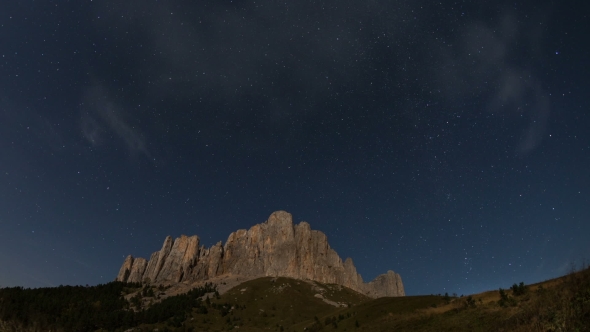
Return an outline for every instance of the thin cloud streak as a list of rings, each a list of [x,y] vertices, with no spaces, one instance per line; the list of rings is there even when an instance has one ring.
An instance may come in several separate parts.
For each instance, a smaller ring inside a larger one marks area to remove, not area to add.
[[[83,98],[81,113],[80,127],[84,138],[94,146],[103,146],[112,134],[121,141],[132,154],[144,154],[148,159],[152,159],[151,154],[147,148],[146,143],[146,138],[139,129],[129,123],[131,122],[125,119],[123,107],[109,97],[105,88],[100,85],[96,85],[88,89]]]

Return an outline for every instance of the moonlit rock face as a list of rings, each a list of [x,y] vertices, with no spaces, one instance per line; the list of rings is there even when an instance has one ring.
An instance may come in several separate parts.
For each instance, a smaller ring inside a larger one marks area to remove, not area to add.
[[[127,256],[123,264],[120,269],[120,270],[116,279],[118,281],[126,281],[131,279],[129,277],[132,266],[134,259],[130,254],[129,256]]]
[[[134,259],[131,267],[129,275],[129,279],[134,280],[142,280],[142,278],[145,272],[148,262],[143,258],[137,258],[135,259]]]
[[[167,257],[164,262],[160,271],[155,278],[154,281],[165,281],[180,282],[187,270],[196,263],[198,249],[199,239],[197,236],[188,237],[183,234],[181,237],[176,239],[173,244]]]
[[[364,283],[350,258],[343,262],[336,252],[329,246],[326,235],[320,231],[312,230],[306,221],[293,226],[292,215],[284,211],[277,211],[272,214],[266,222],[255,225],[248,230],[239,230],[230,234],[224,245],[220,242],[210,248],[199,247],[199,238],[195,236],[188,237],[183,235],[172,242],[172,237],[167,237],[160,251],[153,254],[149,260],[127,256],[116,279],[117,281],[138,282],[145,281],[158,283],[167,282],[199,281],[228,274],[252,277],[271,276],[313,280],[324,283],[333,283],[345,286],[374,298],[388,296],[405,296],[401,277],[392,271],[379,276],[369,283]]]

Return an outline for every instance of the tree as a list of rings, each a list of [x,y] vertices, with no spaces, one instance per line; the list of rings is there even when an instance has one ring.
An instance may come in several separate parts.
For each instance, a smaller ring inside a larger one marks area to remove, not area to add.
[[[511,297],[501,288],[500,287],[499,292],[501,298],[498,302],[499,305],[503,307],[512,306],[514,306],[516,303],[515,299]]]
[[[529,287],[525,286],[524,282],[519,282],[521,283],[517,285],[515,282],[511,288],[512,291],[514,296],[520,296],[526,294],[528,290],[528,288]]]
[[[444,298],[443,296],[443,300],[444,300],[446,304],[449,304],[451,299],[448,293],[445,293]]]
[[[130,298],[132,299],[130,299],[131,305],[133,305],[138,311],[141,307],[141,300],[142,298],[140,293],[138,292],[137,294]]]
[[[466,307],[470,307],[475,308],[476,306],[476,302],[470,294],[466,299],[465,305]]]

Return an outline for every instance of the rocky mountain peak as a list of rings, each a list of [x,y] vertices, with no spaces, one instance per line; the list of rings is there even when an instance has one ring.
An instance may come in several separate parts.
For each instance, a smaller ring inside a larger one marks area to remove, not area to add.
[[[312,280],[324,283],[339,284],[375,298],[386,296],[405,296],[401,277],[391,270],[368,283],[364,283],[361,276],[357,272],[352,259],[348,258],[343,262],[336,252],[329,246],[326,235],[319,231],[311,229],[309,223],[303,221],[294,226],[290,212],[278,211],[272,213],[266,222],[252,226],[249,230],[241,229],[230,234],[224,245],[220,242],[209,248],[199,245],[199,238],[195,236],[188,237],[184,235],[174,240],[169,235],[165,240],[160,251],[154,252],[148,261],[142,258],[127,257],[124,262],[116,279],[120,281],[135,282],[170,283],[199,281],[226,275],[243,276],[247,277],[278,276]]]

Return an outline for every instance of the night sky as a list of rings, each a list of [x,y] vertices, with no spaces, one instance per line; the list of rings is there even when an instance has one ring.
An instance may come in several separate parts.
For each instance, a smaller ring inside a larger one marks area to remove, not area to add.
[[[20,285],[27,287],[106,283],[114,279],[126,255],[145,257],[160,249],[165,236],[198,235],[206,247],[227,239],[230,232],[264,222],[273,211],[285,210],[324,233],[341,258],[351,257],[366,282],[390,269],[402,275],[407,295],[442,293],[466,294],[555,278],[590,256],[590,120],[589,109],[590,19],[582,8],[555,1],[455,1],[222,1],[2,1],[0,11],[0,287]]]

